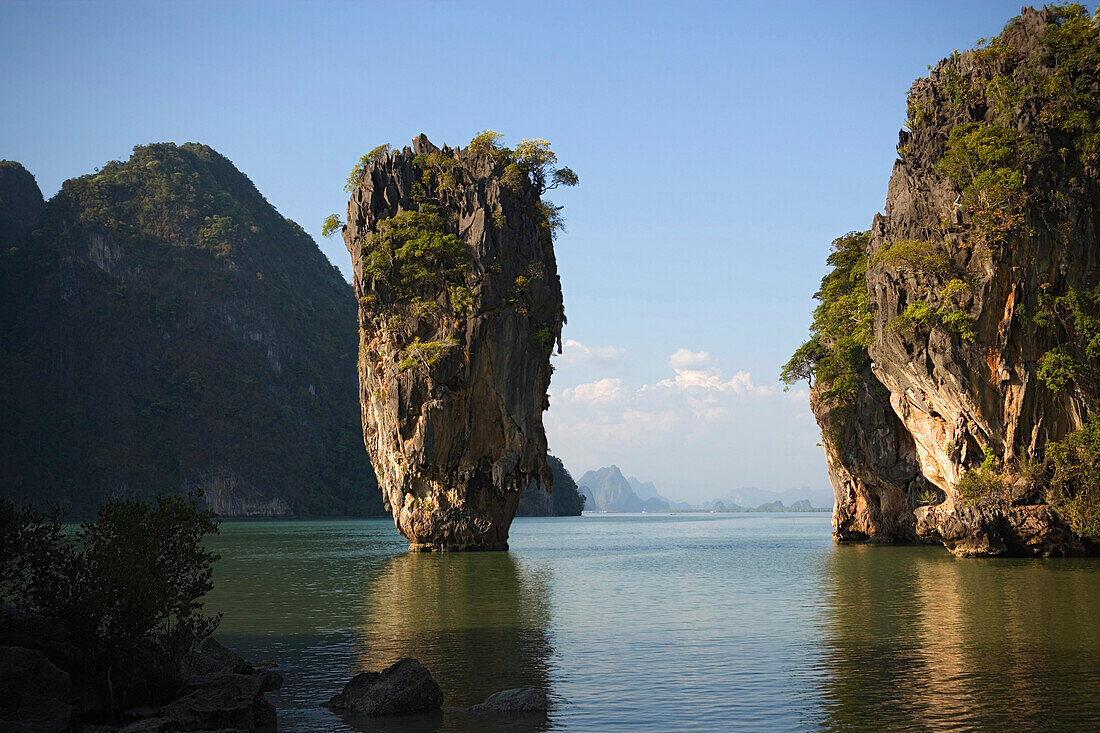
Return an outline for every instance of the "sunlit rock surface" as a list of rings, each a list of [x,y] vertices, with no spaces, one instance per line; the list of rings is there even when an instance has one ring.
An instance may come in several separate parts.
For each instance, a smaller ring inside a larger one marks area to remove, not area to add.
[[[375,157],[351,194],[343,236],[352,259],[360,325],[359,376],[365,440],[388,509],[413,550],[506,550],[508,531],[523,490],[532,480],[550,484],[542,413],[547,407],[551,349],[559,341],[565,313],[550,231],[540,208],[540,192],[527,178],[504,185],[505,164],[489,153],[476,155],[464,149],[437,148],[421,134],[410,147]],[[433,206],[444,216],[448,233],[461,237],[468,266],[460,284],[443,282],[421,288],[410,297],[365,270],[377,248],[379,225],[403,212],[422,212]]]
[[[830,453],[830,473],[836,493],[835,533],[839,540],[940,541],[960,555],[1028,555],[1077,554],[1096,548],[1071,530],[1046,477],[1020,473],[1003,490],[976,497],[961,497],[958,482],[990,456],[1008,472],[1042,455],[1046,443],[1064,438],[1100,407],[1097,361],[1088,357],[1080,329],[1059,310],[1047,321],[1036,316],[1045,308],[1042,298],[1090,292],[1100,280],[1097,234],[1099,194],[1096,159],[1088,160],[1088,147],[1050,116],[1055,103],[1035,97],[1064,59],[1052,50],[1050,33],[1059,21],[1054,12],[1025,9],[988,48],[953,55],[912,86],[909,99],[910,131],[902,132],[885,208],[872,225],[867,276],[875,336],[869,350],[874,378],[888,390],[888,397],[862,390],[844,446]],[[1002,136],[1001,151],[971,152],[977,177],[969,192],[944,161],[952,136],[971,129],[992,130]],[[1057,391],[1039,377],[1043,355],[1061,347],[1078,365],[1072,377]],[[915,471],[937,489],[934,500],[916,501]],[[1003,175],[1020,175],[1014,186],[997,188]],[[921,254],[899,257],[899,243]]]

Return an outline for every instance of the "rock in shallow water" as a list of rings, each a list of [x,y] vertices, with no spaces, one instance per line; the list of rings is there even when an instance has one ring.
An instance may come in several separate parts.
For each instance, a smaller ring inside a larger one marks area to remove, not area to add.
[[[336,710],[371,716],[380,716],[404,713],[415,713],[441,709],[444,694],[427,669],[415,658],[403,658],[381,672],[361,672],[346,684],[342,691],[329,700],[325,705]]]
[[[549,711],[549,700],[547,694],[542,690],[534,688],[516,688],[495,693],[491,695],[483,702],[468,708],[468,712],[480,712],[503,713],[509,712],[524,713],[537,713]]]
[[[552,344],[560,344],[564,313],[553,245],[553,211],[540,199],[542,191],[505,150],[437,148],[421,134],[410,149],[377,155],[365,165],[349,200],[344,240],[352,260],[354,289],[359,302],[360,347],[359,372],[365,442],[388,508],[412,550],[504,550],[522,490],[533,481],[551,485],[542,415],[547,406]]]

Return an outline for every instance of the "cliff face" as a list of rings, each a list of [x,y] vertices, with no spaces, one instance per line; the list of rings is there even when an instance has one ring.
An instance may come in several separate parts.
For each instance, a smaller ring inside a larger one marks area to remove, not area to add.
[[[888,543],[918,541],[913,510],[922,495],[931,488],[920,472],[914,441],[891,407],[886,390],[869,371],[862,374],[854,404],[840,404],[827,396],[820,384],[811,389],[811,408],[823,429],[822,438],[830,480],[834,491],[833,531],[836,536],[846,540]]]
[[[915,82],[909,95],[910,132],[902,132],[884,214],[875,217],[866,251],[866,276],[872,331],[867,347],[871,370],[854,408],[842,449],[827,452],[837,501],[835,526],[838,539],[940,540],[959,555],[1080,553],[1095,548],[1086,522],[1073,521],[1085,496],[1058,490],[1045,448],[1081,428],[1100,405],[1100,251],[1098,247],[1100,146],[1100,68],[1095,21],[1072,8],[1025,11],[988,45],[941,61],[928,77]],[[939,491],[914,490],[916,470]],[[875,394],[875,381],[884,386],[889,398]]]
[[[381,486],[385,503],[412,550],[507,549],[508,530],[523,490],[531,481],[550,484],[543,419],[551,371],[549,356],[565,319],[552,242],[552,210],[540,200],[542,188],[511,154],[492,145],[464,149],[436,148],[421,134],[411,150],[377,152],[365,160],[351,193],[343,236],[353,262],[360,328],[359,378],[365,442]]]
[[[0,494],[19,503],[64,504],[73,515],[90,515],[105,497],[204,490],[207,504],[223,515],[361,514],[382,512],[371,469],[360,447],[354,366],[357,340],[352,290],[304,231],[280,215],[230,162],[206,146],[160,144],[136,148],[129,162],[110,162],[98,173],[71,180],[45,206],[31,176],[10,164],[0,165],[0,354]]]

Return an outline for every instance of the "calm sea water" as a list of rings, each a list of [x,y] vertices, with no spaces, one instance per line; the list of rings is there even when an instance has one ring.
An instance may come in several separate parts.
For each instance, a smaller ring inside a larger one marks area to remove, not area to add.
[[[513,524],[509,553],[411,554],[389,520],[224,522],[215,547],[222,554],[208,608],[226,613],[217,637],[249,659],[278,661],[285,689],[269,696],[279,708],[281,731],[619,731],[836,730],[1042,730],[1100,729],[1100,562],[1092,560],[958,560],[941,548],[838,546],[830,540],[828,514],[708,514],[519,519]],[[524,686],[544,687],[557,703],[549,719],[499,721],[458,713],[348,722],[319,706],[358,670],[379,670],[402,656],[417,656],[443,687],[446,706],[469,706],[502,689]]]

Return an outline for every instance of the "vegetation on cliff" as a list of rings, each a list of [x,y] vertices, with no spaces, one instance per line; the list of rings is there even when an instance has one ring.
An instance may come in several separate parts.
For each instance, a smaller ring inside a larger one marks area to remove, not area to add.
[[[87,516],[108,495],[146,496],[202,487],[210,504],[224,514],[362,514],[382,511],[362,444],[355,402],[355,301],[349,286],[299,226],[281,216],[231,162],[204,145],[140,145],[127,162],[111,161],[98,172],[68,181],[24,231],[4,230],[0,272],[0,351],[0,495],[42,506],[60,501],[73,514]]]
[[[522,492],[516,515],[521,516],[579,516],[585,507],[585,496],[581,494],[575,481],[560,459],[552,455],[547,455],[547,463],[552,472],[552,490],[548,493],[546,487],[541,486],[536,482],[531,482]]]
[[[866,276],[868,261],[867,250],[869,231],[849,233],[835,240],[826,262],[832,269],[822,279],[820,288],[813,297],[820,302],[814,312],[810,338],[792,356],[782,370],[781,377],[785,383],[792,384],[804,379],[819,386],[826,397],[846,402],[852,402],[869,367],[867,349],[872,337],[872,317],[870,312]]]
[[[501,146],[499,133],[484,131],[465,148],[437,147],[421,134],[410,148],[395,150],[386,144],[365,155],[352,170],[346,225],[334,216],[325,220],[325,231],[340,229],[352,260],[360,323],[360,389],[365,439],[395,523],[416,549],[503,548],[523,488],[551,480],[541,415],[547,406],[551,348],[560,339],[564,310],[553,250],[554,233],[561,227],[560,208],[543,197],[549,190],[578,182],[574,172],[557,166],[556,156],[544,140],[525,140],[513,149]]]
[[[1069,4],[1021,11],[998,37],[943,60],[910,88],[908,130],[902,131],[884,215],[877,215],[864,242],[846,255],[837,247],[819,293],[811,339],[797,351],[782,373],[785,380],[812,379],[814,408],[830,451],[830,472],[838,498],[834,527],[842,539],[939,539],[960,554],[1086,552],[1085,540],[1099,536],[1100,514],[1089,474],[1092,426],[1100,407],[1100,290],[1096,266],[1096,202],[1100,200],[1100,25],[1081,4]],[[880,388],[891,394],[886,416],[875,394]],[[911,467],[919,469],[920,481],[898,481]]]
[[[1100,25],[1082,4],[1048,5],[1034,52],[1020,41],[1029,32],[1023,15],[1011,20],[999,36],[942,62],[929,76],[930,85],[915,85],[910,97],[908,132],[898,151],[904,157],[909,154],[912,136],[924,130],[947,131],[942,153],[933,167],[952,181],[959,191],[957,206],[966,215],[962,221],[942,220],[932,240],[923,242],[926,261],[935,260],[940,281],[954,277],[958,284],[952,294],[962,301],[974,283],[958,277],[957,252],[967,249],[986,257],[1044,229],[1065,240],[1070,237],[1080,209],[1089,205],[1100,169]],[[1100,285],[1083,293],[1066,284],[1048,283],[1042,291],[1030,293],[1021,310],[1032,313],[1050,345],[1039,377],[1054,391],[1060,390],[1080,368],[1096,378],[1095,364],[1100,355]],[[965,341],[974,341],[973,319],[932,283],[893,325],[900,327],[943,325],[959,334]]]

